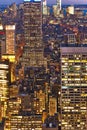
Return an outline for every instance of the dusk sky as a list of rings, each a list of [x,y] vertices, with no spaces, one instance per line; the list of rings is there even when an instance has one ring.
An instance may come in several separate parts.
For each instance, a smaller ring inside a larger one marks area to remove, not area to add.
[[[65,4],[87,4],[87,0],[62,0],[62,3]],[[22,0],[0,0],[0,4],[10,4],[14,2],[19,3],[24,1]],[[47,0],[48,4],[55,4],[56,2],[56,0]]]

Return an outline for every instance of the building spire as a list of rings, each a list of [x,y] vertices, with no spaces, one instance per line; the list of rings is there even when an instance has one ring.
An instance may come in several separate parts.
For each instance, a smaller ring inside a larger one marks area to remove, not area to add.
[[[43,6],[47,6],[47,0],[43,0]]]

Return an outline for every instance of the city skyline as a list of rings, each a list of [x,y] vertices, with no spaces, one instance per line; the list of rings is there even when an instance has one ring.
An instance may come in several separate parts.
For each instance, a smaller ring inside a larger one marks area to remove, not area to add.
[[[87,0],[72,0],[74,1],[69,0],[65,1],[67,0],[62,0],[62,4],[72,4],[70,5],[75,4],[86,4],[87,2]],[[3,0],[5,1],[1,0],[1,4],[10,4],[14,2],[18,4],[23,2],[23,0]],[[47,0],[47,3],[50,4],[55,4],[56,2],[56,0]]]
[[[87,8],[86,4],[84,4],[87,0],[83,0],[83,4],[79,4],[82,0],[74,0],[73,4],[70,0],[65,4],[64,3],[65,0],[6,0],[3,2],[1,0],[0,11],[0,130],[87,130]],[[8,5],[6,2],[8,1]]]

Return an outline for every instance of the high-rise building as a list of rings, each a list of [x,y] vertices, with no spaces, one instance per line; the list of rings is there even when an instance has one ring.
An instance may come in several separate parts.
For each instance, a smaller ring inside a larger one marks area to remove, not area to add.
[[[67,9],[67,13],[73,15],[74,15],[74,6],[69,6]]]
[[[22,57],[20,58],[22,65],[31,66],[42,66],[40,65],[44,64],[43,52],[42,41],[42,4],[41,0],[24,0],[24,32],[25,44]]]
[[[55,17],[58,17],[59,13],[59,10],[57,5],[53,5],[53,13]]]
[[[43,6],[42,4],[43,8],[42,6],[43,10],[43,15],[49,15],[48,7],[47,4],[47,0],[43,0]]]
[[[61,0],[57,0],[57,14],[59,14],[61,10]]]
[[[43,15],[49,15],[49,8],[47,6],[43,5]]]
[[[6,54],[15,54],[15,25],[6,25],[6,29],[5,27],[6,31]]]
[[[42,9],[41,0],[33,1],[35,0],[31,1],[33,0],[24,0],[24,30],[25,44],[28,48],[28,46],[31,47],[40,47],[42,43]]]
[[[82,47],[82,45],[77,46],[79,45],[73,44],[75,45],[70,45],[67,47],[61,47],[61,130],[86,130],[87,108],[87,46]]]
[[[5,60],[1,61],[0,62],[0,121],[1,123],[2,119],[6,117],[7,103],[7,102],[9,95],[9,86],[8,88],[10,81],[10,71],[9,66],[10,68],[9,63],[9,61]]]
[[[15,72],[14,68],[15,56],[15,24],[11,24],[13,25],[6,25],[5,28],[5,46],[1,49],[4,49],[1,51],[5,50],[4,51],[1,56],[1,58],[5,60],[8,59],[9,59],[11,70],[11,82],[15,81]]]
[[[55,17],[58,17],[60,15],[61,7],[61,0],[57,0],[56,3],[56,5],[53,5],[53,12]]]
[[[15,55],[13,54],[3,54],[2,57],[3,60],[7,60],[8,59],[10,63],[11,75],[11,82],[15,81],[15,77],[16,79],[15,74],[15,67],[14,69],[15,65],[14,64],[16,60],[15,59]]]
[[[2,24],[0,24],[0,60],[2,56],[2,54],[6,53],[5,52],[5,32],[4,28]]]
[[[43,6],[47,6],[47,0],[43,0]]]
[[[57,4],[58,10],[61,10],[61,0],[57,0]]]

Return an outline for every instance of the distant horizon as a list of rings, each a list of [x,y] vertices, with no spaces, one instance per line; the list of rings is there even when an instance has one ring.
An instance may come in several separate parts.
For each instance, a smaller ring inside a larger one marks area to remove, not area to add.
[[[64,3],[66,4],[62,4],[62,6],[67,5],[67,6],[70,5],[68,6],[79,5],[85,5],[86,7],[87,4],[75,4],[77,3],[73,4],[68,4]],[[0,5],[10,5],[14,3],[16,3],[16,5],[22,4],[24,2],[18,3],[14,2],[10,4],[6,3],[8,4],[1,3],[3,4],[0,3]],[[50,3],[46,4],[49,6],[55,5],[57,4],[48,4]]]
[[[9,4],[8,3],[4,4],[5,3],[0,3],[0,5],[10,5],[14,3],[16,3],[16,5],[22,4],[23,2],[18,3],[14,2],[13,2]],[[63,5],[62,3],[62,6],[67,5],[73,6],[74,5],[85,5],[86,7],[87,4],[80,4],[82,3],[78,4],[74,3],[76,4],[68,4],[64,3]],[[47,4],[48,6],[51,5],[49,6],[55,5],[57,4],[53,4],[49,3]]]
[[[62,1],[62,5],[87,5],[87,0],[71,0],[73,1],[69,0],[60,0]],[[0,0],[0,5],[11,5],[12,3],[16,3],[17,5],[21,3],[23,3],[24,0]],[[55,5],[57,0],[47,0],[47,5]],[[44,0],[42,0],[42,1],[43,1]]]

